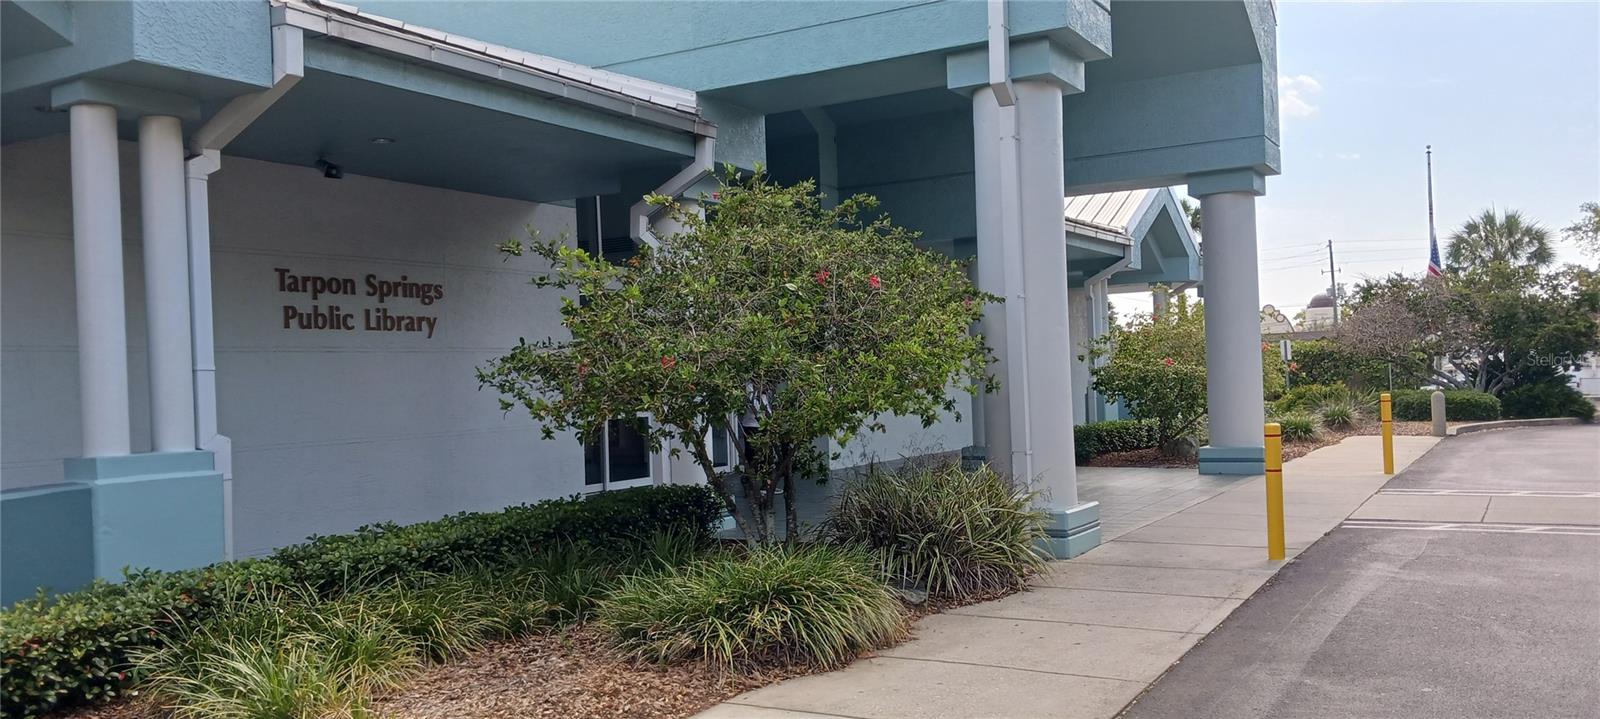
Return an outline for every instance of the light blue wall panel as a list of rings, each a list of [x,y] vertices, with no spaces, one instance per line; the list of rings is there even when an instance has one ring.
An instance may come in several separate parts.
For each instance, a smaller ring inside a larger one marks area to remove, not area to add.
[[[661,1],[589,2],[550,0],[534,3],[461,2],[363,2],[361,9],[474,38],[700,90],[733,87],[981,43],[986,37],[986,3],[972,0],[794,0],[782,2]],[[1096,0],[1020,0],[1012,3],[1010,23],[1014,35],[1056,33],[1091,56],[1103,56],[1110,43],[1110,13]]]
[[[87,484],[68,483],[0,493],[0,605],[8,606],[17,600],[32,596],[39,586],[58,591],[72,590],[87,584],[93,577],[93,557],[90,490]]]

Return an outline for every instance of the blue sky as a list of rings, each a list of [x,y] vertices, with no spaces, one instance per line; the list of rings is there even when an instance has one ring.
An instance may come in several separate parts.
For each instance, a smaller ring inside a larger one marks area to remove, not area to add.
[[[1445,237],[1470,215],[1487,206],[1516,209],[1556,231],[1574,221],[1579,203],[1600,199],[1600,2],[1576,3],[1280,3],[1278,37],[1284,174],[1267,179],[1268,195],[1258,202],[1262,302],[1298,310],[1317,289],[1327,287],[1325,241],[1333,238],[1341,280],[1348,283],[1398,270],[1413,274],[1425,270],[1427,226],[1424,145],[1433,144],[1436,213],[1442,251]],[[1561,260],[1595,263],[1569,246],[1561,246]],[[1149,306],[1143,297],[1126,296],[1123,312]]]

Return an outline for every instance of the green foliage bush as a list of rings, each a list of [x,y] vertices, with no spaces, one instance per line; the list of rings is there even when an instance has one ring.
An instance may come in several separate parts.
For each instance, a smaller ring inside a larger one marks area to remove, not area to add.
[[[1274,412],[1283,413],[1311,410],[1331,401],[1348,398],[1351,392],[1344,384],[1302,384],[1292,387],[1272,403]]]
[[[1094,458],[1104,454],[1152,448],[1158,446],[1158,438],[1155,424],[1144,420],[1110,420],[1074,426],[1075,455],[1078,464],[1085,464]]]
[[[492,638],[511,634],[516,610],[526,599],[522,584],[502,581],[503,574],[471,572],[454,575],[425,575],[328,599],[303,588],[274,588],[237,602],[187,632],[180,632],[156,647],[135,653],[136,662],[150,677],[143,687],[182,717],[329,717],[362,715],[374,691],[394,688],[428,662],[459,658]]]
[[[1300,412],[1294,412],[1279,416],[1274,420],[1280,424],[1283,439],[1290,442],[1315,440],[1320,422],[1319,418],[1308,413]]]
[[[599,494],[587,500],[566,499],[510,508],[502,512],[463,514],[410,526],[383,525],[365,528],[354,534],[315,538],[306,544],[288,547],[266,559],[229,562],[181,572],[136,571],[120,583],[99,582],[81,591],[23,601],[0,613],[0,709],[5,717],[39,716],[58,708],[119,697],[138,676],[129,653],[155,646],[267,590],[304,586],[324,597],[355,588],[381,586],[422,574],[515,563],[561,543],[604,544],[672,530],[708,539],[722,514],[720,501],[705,487],[667,485]]]
[[[721,502],[704,486],[674,485],[602,493],[585,499],[575,497],[512,507],[499,512],[458,514],[434,521],[410,525],[381,524],[360,528],[355,533],[311,538],[307,543],[284,548],[273,555],[273,560],[287,567],[295,579],[322,590],[391,580],[415,572],[446,572],[464,565],[503,563],[507,558],[533,554],[530,550],[565,543],[613,544],[646,536],[655,531],[677,527],[709,536],[723,513]]]
[[[1501,398],[1502,412],[1505,417],[1513,419],[1553,417],[1577,417],[1586,421],[1592,421],[1596,412],[1595,405],[1577,389],[1562,382],[1544,382],[1521,386],[1506,392]]]
[[[1501,415],[1501,401],[1491,394],[1472,390],[1443,390],[1446,401],[1446,420],[1451,421],[1490,421],[1499,419]],[[1391,393],[1393,418],[1397,421],[1431,421],[1432,416],[1431,401],[1432,390],[1398,390]]]
[[[823,668],[838,667],[862,653],[905,637],[907,616],[900,602],[878,576],[873,558],[862,548],[809,545],[793,548],[762,546],[743,556],[726,552],[681,568],[631,575],[597,608],[597,622],[610,633],[620,649],[636,659],[661,662],[691,660],[727,670],[771,663],[800,663]]]
[[[1338,399],[1326,402],[1320,405],[1315,412],[1323,427],[1336,430],[1349,429],[1355,425],[1362,413],[1361,406],[1349,399]]]
[[[880,572],[891,581],[904,586],[926,589],[931,596],[966,600],[1001,591],[1023,588],[1027,577],[1043,569],[1045,560],[1035,547],[1046,537],[1046,516],[1032,507],[1033,495],[1019,490],[1011,479],[984,467],[970,472],[952,463],[933,466],[907,466],[894,471],[875,470],[845,483],[824,526],[824,535],[841,544],[860,544],[872,552]]]
[[[916,245],[917,233],[895,225],[866,194],[824,202],[811,180],[787,187],[772,183],[761,169],[743,178],[729,165],[722,174],[715,213],[700,213],[669,196],[646,198],[681,227],[643,248],[627,263],[613,264],[556,240],[507,241],[501,248],[510,255],[536,254],[549,261],[549,271],[534,277],[535,284],[573,289],[587,301],[563,303],[561,320],[571,340],[522,343],[478,370],[479,382],[500,392],[505,410],[521,406],[550,433],[572,431],[586,436],[616,417],[647,411],[654,419],[643,432],[652,448],[670,439],[695,462],[724,498],[746,540],[758,543],[774,539],[776,492],[793,495],[795,478],[826,476],[828,457],[813,440],[828,436],[841,446],[863,431],[884,431],[883,416],[913,417],[930,424],[957,410],[956,385],[974,393],[995,389],[987,346],[971,329],[992,297],[973,286],[962,263]],[[712,430],[738,433],[728,417],[760,416],[761,432],[742,435],[743,451],[732,454],[734,483],[703,448]],[[786,537],[799,536],[799,516],[785,504]]]

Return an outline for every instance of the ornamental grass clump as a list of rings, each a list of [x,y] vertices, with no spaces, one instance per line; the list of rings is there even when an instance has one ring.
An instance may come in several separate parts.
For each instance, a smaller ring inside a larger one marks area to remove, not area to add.
[[[1280,425],[1283,439],[1290,442],[1309,441],[1316,439],[1318,431],[1319,418],[1308,413],[1296,412],[1279,416],[1276,420]]]
[[[879,580],[870,555],[858,548],[812,545],[793,548],[761,547],[744,554],[722,552],[683,567],[628,576],[597,608],[597,623],[611,634],[618,648],[635,659],[657,662],[696,661],[727,671],[766,665],[801,664],[823,669],[841,666],[862,653],[898,641],[906,635],[907,616],[897,597]]]
[[[874,469],[861,477],[846,482],[823,528],[827,537],[840,543],[857,543],[869,548],[883,577],[899,585],[924,589],[932,596],[963,601],[1023,588],[1027,577],[1043,569],[1046,560],[1036,547],[1046,536],[1046,516],[1032,507],[1035,494],[1020,489],[1012,480],[986,467],[968,472],[952,462],[929,466],[908,465],[893,471]]]
[[[1325,402],[1316,409],[1317,416],[1323,426],[1330,429],[1337,430],[1349,429],[1354,426],[1362,414],[1362,407],[1351,398],[1346,397]]]

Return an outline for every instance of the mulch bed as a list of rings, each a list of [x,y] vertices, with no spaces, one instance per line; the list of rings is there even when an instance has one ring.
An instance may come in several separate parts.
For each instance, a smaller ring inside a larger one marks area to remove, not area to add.
[[[372,708],[375,716],[393,719],[678,719],[693,715],[738,694],[816,670],[805,666],[779,666],[725,673],[701,664],[662,665],[636,662],[619,655],[596,629],[579,626],[547,633],[493,643],[460,661],[429,666],[397,692],[377,698]],[[55,719],[167,719],[171,714],[140,698],[55,714]],[[909,621],[957,607],[997,599],[1014,592],[1005,590],[964,601],[932,600],[907,606]]]
[[[1198,460],[1166,457],[1157,449],[1148,449],[1102,455],[1091,460],[1087,465],[1093,467],[1129,467],[1174,468],[1197,467]],[[1314,440],[1284,443],[1283,457],[1285,461],[1301,457],[1317,449],[1335,444],[1348,437],[1363,435],[1375,436],[1381,434],[1380,423],[1375,420],[1367,420],[1345,430],[1322,429]],[[1397,421],[1393,423],[1395,435],[1428,436],[1433,432],[1431,422],[1403,422]],[[1449,422],[1450,427],[1463,423]]]
[[[803,668],[779,668],[751,673],[724,674],[700,665],[665,666],[632,662],[617,655],[594,629],[580,628],[494,644],[461,661],[429,668],[400,692],[380,699],[373,706],[376,715],[398,719],[492,718],[605,719],[620,717],[643,719],[687,717],[739,693],[806,672]]]
[[[674,719],[689,717],[739,693],[810,671],[803,667],[778,667],[729,674],[696,664],[670,666],[633,662],[615,653],[597,631],[582,626],[490,644],[460,661],[428,666],[400,691],[378,698],[372,706],[374,716],[396,719]],[[59,714],[56,719],[165,719],[170,714],[147,701],[135,699]]]

